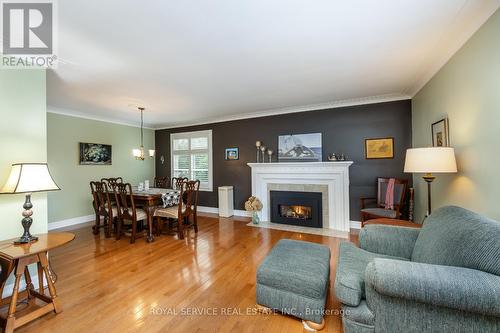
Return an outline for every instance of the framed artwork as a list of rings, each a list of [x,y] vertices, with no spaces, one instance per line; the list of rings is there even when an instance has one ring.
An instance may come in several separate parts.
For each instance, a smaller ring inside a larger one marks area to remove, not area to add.
[[[432,135],[432,145],[435,147],[447,147],[450,145],[449,138],[449,127],[448,120],[449,119],[445,118],[436,122],[431,125]]]
[[[390,137],[386,138],[381,138],[365,139],[365,159],[390,159],[394,158],[394,138]]]
[[[79,159],[79,165],[112,165],[112,146],[107,144],[85,143],[79,143],[79,152],[80,150]]]
[[[284,135],[279,136],[278,141],[278,160],[284,162],[322,162],[322,133],[312,133],[310,134]]]
[[[226,148],[225,151],[225,160],[238,160],[239,158],[239,148],[235,147],[231,148]]]

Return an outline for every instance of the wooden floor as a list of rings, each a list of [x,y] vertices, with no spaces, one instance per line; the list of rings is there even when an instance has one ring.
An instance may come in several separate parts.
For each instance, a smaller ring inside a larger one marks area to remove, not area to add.
[[[255,314],[255,278],[258,265],[278,240],[285,238],[311,241],[327,245],[332,251],[332,270],[327,309],[339,309],[339,304],[333,296],[333,283],[338,246],[342,239],[259,228],[247,227],[248,219],[219,218],[207,215],[199,218],[200,232],[196,235],[192,230],[185,240],[178,240],[176,236],[163,235],[148,245],[143,238],[137,240],[135,244],[129,244],[126,238],[119,241],[104,238],[104,234],[93,236],[90,227],[74,230],[76,238],[71,244],[50,253],[52,267],[59,277],[56,286],[63,311],[60,315],[50,314],[16,330],[16,332],[231,332],[265,332],[282,333],[305,332],[300,320],[280,315]],[[329,314],[326,318],[326,327],[322,332],[341,332],[341,317]],[[357,236],[353,235],[350,240],[356,241]]]

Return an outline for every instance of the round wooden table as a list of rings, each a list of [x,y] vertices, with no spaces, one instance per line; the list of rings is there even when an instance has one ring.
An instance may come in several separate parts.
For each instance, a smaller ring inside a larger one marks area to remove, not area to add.
[[[372,224],[385,225],[400,226],[404,227],[421,228],[423,224],[420,224],[406,220],[392,219],[384,218],[380,218],[378,219],[372,219],[365,222],[364,221],[364,226]]]

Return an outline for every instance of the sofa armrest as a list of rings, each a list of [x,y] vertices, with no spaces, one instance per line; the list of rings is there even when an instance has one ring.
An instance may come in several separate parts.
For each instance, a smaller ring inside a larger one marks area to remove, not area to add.
[[[415,228],[380,225],[366,225],[361,231],[359,235],[359,240],[360,248],[370,252],[410,259],[412,254],[415,243],[419,234],[420,230]]]
[[[367,267],[365,274],[365,283],[382,295],[428,304],[491,316],[500,316],[500,276],[495,275],[481,271],[460,267],[436,265],[388,259],[375,259]]]

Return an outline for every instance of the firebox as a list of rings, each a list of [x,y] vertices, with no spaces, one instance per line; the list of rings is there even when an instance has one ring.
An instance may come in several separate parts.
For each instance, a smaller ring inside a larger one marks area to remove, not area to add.
[[[271,222],[292,225],[318,228],[322,228],[322,193],[316,192],[281,191],[280,191],[270,191],[271,217]]]

